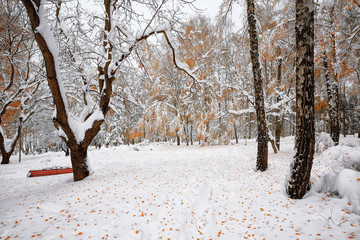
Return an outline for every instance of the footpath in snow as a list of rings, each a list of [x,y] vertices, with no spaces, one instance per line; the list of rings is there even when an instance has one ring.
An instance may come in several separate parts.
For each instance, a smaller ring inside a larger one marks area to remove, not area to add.
[[[311,180],[313,187],[303,200],[292,200],[287,197],[285,191],[285,184],[293,149],[293,138],[282,139],[280,154],[269,153],[269,169],[264,172],[255,172],[256,143],[250,140],[245,147],[243,140],[239,145],[217,146],[178,146],[166,144],[143,144],[89,151],[89,159],[94,172],[91,176],[80,182],[73,182],[71,174],[33,178],[27,178],[28,171],[56,166],[70,166],[70,159],[59,152],[25,157],[22,163],[16,163],[16,157],[12,158],[12,164],[0,166],[0,239],[170,239],[287,239],[360,239],[360,173],[354,169],[360,161],[360,140],[353,137],[341,139],[341,146],[330,148],[315,156]]]

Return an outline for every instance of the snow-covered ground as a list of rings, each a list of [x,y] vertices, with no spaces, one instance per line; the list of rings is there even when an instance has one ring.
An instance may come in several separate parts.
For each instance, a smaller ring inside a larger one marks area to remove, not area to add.
[[[282,139],[282,151],[276,155],[271,152],[269,156],[269,169],[265,172],[254,172],[256,152],[256,142],[249,141],[246,147],[243,140],[239,145],[217,146],[178,146],[166,144],[150,144],[121,147],[89,151],[89,157],[94,173],[83,181],[73,183],[71,174],[33,178],[26,178],[29,170],[58,166],[70,166],[70,160],[61,153],[51,153],[35,156],[25,156],[23,162],[18,165],[16,157],[12,158],[12,164],[0,166],[0,239],[126,239],[305,239],[360,239],[360,177],[358,172],[343,166],[347,156],[355,161],[360,157],[360,141],[352,136],[341,140],[343,146],[328,149],[315,157],[312,175],[313,189],[301,200],[291,200],[286,195],[284,187],[292,155],[293,138]]]

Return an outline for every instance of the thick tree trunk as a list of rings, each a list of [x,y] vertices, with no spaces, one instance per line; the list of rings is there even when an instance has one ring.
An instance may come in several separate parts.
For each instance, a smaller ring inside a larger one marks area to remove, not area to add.
[[[9,164],[10,162],[10,158],[13,153],[15,149],[16,144],[19,139],[21,128],[21,126],[19,126],[17,130],[17,131],[16,135],[12,141],[10,148],[6,147],[5,144],[5,138],[0,131],[0,149],[2,157],[1,165],[2,164]]]
[[[7,153],[2,153],[2,159],[1,164],[9,164],[10,162],[10,160],[11,154]]]
[[[290,198],[297,199],[301,199],[310,187],[310,177],[313,160],[315,139],[314,118],[314,16],[315,8],[313,0],[296,0],[296,25],[295,29],[296,35],[296,115],[296,125],[295,154],[291,166],[287,188],[287,193]]]
[[[71,161],[73,169],[73,175],[74,181],[77,181],[82,180],[88,176],[89,176],[90,172],[89,171],[89,167],[87,159],[87,148],[88,147],[84,148],[76,144],[75,146],[71,146],[70,149]]]
[[[257,141],[258,141],[257,154],[256,170],[265,171],[268,165],[268,137],[266,124],[265,117],[264,100],[263,89],[263,82],[259,60],[258,35],[256,27],[255,8],[254,0],[247,0],[247,6],[248,30],[250,38],[250,52],[252,64],[254,82],[255,94],[255,106],[257,122],[257,128],[258,132]]]

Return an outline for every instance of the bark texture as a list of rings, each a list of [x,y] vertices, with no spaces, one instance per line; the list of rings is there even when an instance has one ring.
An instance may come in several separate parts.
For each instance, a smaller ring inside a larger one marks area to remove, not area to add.
[[[313,160],[315,139],[314,120],[314,14],[315,8],[313,0],[296,0],[296,28],[295,26],[296,37],[296,122],[295,155],[291,166],[287,188],[287,193],[290,198],[295,199],[301,199],[310,187],[310,181],[309,183]]]
[[[339,110],[339,89],[338,89],[336,80],[333,82],[330,77],[330,73],[329,69],[327,53],[325,52],[324,51],[323,57],[323,61],[324,75],[326,84],[328,100],[329,107],[330,129],[330,135],[336,146],[337,145],[339,144],[340,131]],[[337,79],[336,75],[334,79]]]
[[[72,147],[70,151],[71,159],[71,161],[73,169],[74,181],[77,181],[82,180],[88,176],[90,175],[89,167],[87,159],[87,147],[85,148],[80,147],[82,146],[76,145]]]
[[[253,76],[254,80],[255,98],[255,109],[256,113],[258,134],[257,138],[258,144],[257,151],[257,155],[256,170],[265,171],[268,165],[268,139],[267,128],[265,118],[264,100],[263,89],[263,79],[262,77],[259,59],[258,34],[256,26],[255,7],[254,0],[247,0],[247,9],[248,29],[250,40],[250,52],[252,64]]]
[[[334,77],[333,75],[333,81],[331,85],[332,89],[333,99],[333,118],[331,119],[332,123],[332,131],[331,137],[335,144],[336,145],[340,144],[339,143],[340,133],[340,120],[339,107],[340,103],[339,90],[339,84],[337,70],[337,66],[336,45],[336,26],[334,22],[334,17],[334,13],[331,19],[330,24],[332,26],[333,30],[331,36],[331,57],[333,64],[331,65]],[[336,4],[334,4],[331,12],[333,12],[336,6]]]

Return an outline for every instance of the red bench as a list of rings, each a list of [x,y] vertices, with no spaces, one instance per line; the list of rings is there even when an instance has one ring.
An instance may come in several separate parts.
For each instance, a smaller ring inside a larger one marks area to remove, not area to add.
[[[27,176],[30,177],[37,177],[53,175],[64,174],[69,173],[73,173],[73,169],[71,168],[61,168],[59,169],[53,169],[35,170],[30,170]]]

